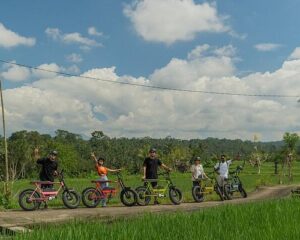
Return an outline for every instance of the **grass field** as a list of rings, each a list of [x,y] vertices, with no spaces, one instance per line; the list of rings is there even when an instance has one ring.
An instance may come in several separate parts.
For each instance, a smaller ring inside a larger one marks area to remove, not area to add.
[[[264,163],[261,170],[261,174],[257,174],[257,170],[251,166],[247,164],[244,169],[240,175],[242,180],[245,187],[248,192],[253,191],[256,187],[266,185],[274,185],[279,183],[279,175],[274,175],[274,163]],[[193,201],[191,193],[191,173],[172,173],[171,177],[176,186],[183,191],[184,197],[184,201],[187,202]],[[14,182],[12,189],[12,199],[11,208],[18,209],[19,207],[17,202],[19,193],[24,189],[30,188],[34,187],[29,184],[30,180],[22,180]],[[67,178],[66,182],[68,186],[73,188],[77,191],[81,193],[83,189],[93,185],[90,180],[97,179],[97,175],[84,179]],[[124,178],[125,184],[134,188],[143,184],[140,175],[126,175],[125,173]],[[296,162],[293,171],[293,183],[300,183],[300,163]],[[49,207],[63,207],[62,202],[60,198],[58,198],[49,202]],[[118,197],[111,199],[110,205],[121,205],[120,201]],[[215,200],[219,198],[214,194],[206,196],[206,200]],[[242,163],[240,162],[234,162],[230,168],[233,171],[237,165]],[[109,174],[109,180],[115,180],[116,178],[113,174]],[[289,182],[287,177],[283,178],[283,183],[288,184]],[[206,172],[211,172],[213,168],[205,168]],[[161,199],[161,202],[165,203],[170,201],[167,199]]]
[[[190,213],[154,214],[150,214],[130,219],[120,219],[111,223],[104,223],[100,221],[79,222],[73,222],[61,225],[46,227],[41,226],[35,227],[33,232],[22,235],[17,235],[14,239],[22,240],[39,239],[45,239],[50,240],[54,239],[91,240],[101,239],[148,240],[170,240],[179,239],[183,240],[200,239],[211,240],[209,239],[232,240],[238,239],[249,240],[256,239],[258,240],[299,239],[300,233],[300,199],[286,199],[269,201],[240,205],[230,205],[213,208]]]

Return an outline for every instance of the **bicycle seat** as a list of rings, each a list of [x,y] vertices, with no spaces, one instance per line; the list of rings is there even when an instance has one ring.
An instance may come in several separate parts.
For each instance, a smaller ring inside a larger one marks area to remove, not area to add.
[[[29,182],[32,184],[37,184],[44,185],[49,184],[53,184],[53,182],[49,181],[40,181],[37,180]]]
[[[113,187],[105,187],[101,190],[115,190],[115,188]]]
[[[113,181],[108,180],[93,180],[90,182],[95,183],[109,183]]]
[[[58,191],[52,188],[42,188],[42,192],[56,192]]]
[[[157,179],[143,179],[144,182],[157,182],[159,180]]]

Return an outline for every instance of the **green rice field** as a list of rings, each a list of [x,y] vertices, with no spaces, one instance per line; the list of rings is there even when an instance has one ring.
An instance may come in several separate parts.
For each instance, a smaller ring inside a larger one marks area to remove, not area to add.
[[[300,199],[290,198],[285,199],[246,204],[242,205],[228,205],[189,213],[149,214],[130,219],[121,219],[108,223],[97,221],[76,221],[60,225],[44,226],[36,226],[31,233],[18,235],[13,239],[20,240],[43,239],[51,240],[62,239],[83,240],[87,239],[92,240],[104,239],[125,240],[129,239],[134,240],[173,240],[177,239],[184,240],[198,239],[213,240],[217,239],[224,240],[233,240],[237,239],[249,240],[256,239],[258,240],[299,239],[300,233]]]

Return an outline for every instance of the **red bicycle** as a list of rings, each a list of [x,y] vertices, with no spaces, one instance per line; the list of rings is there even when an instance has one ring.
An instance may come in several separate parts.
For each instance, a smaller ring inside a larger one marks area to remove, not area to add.
[[[74,190],[68,188],[64,180],[63,170],[58,174],[59,178],[59,182],[41,181],[35,181],[29,182],[35,186],[35,189],[27,189],[23,191],[19,194],[19,204],[22,209],[26,211],[31,211],[35,210],[39,208],[42,202],[46,203],[46,202],[55,198],[59,195],[62,190],[62,200],[64,204],[67,208],[74,209],[78,207],[80,203],[80,195]],[[53,185],[57,185],[60,186],[56,189],[52,188]],[[44,188],[49,185],[51,187]]]
[[[117,181],[110,181],[94,180],[90,182],[95,183],[96,187],[89,187],[83,190],[82,195],[82,201],[85,206],[89,208],[95,208],[100,203],[101,199],[107,199],[108,203],[110,199],[117,194],[117,189],[114,187],[106,187],[102,188],[101,185],[104,183],[118,183],[121,188],[120,197],[121,202],[126,206],[132,206],[136,205],[137,201],[137,194],[134,190],[129,187],[126,187],[123,180],[122,176],[118,171],[117,176]]]

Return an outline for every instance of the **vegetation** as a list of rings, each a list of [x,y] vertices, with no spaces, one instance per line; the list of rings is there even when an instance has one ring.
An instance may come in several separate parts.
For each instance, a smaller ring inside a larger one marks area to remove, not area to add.
[[[154,147],[158,149],[158,154],[165,164],[170,166],[174,169],[183,172],[188,171],[190,163],[195,156],[201,156],[205,168],[211,168],[219,158],[219,154],[225,154],[230,158],[249,161],[253,155],[254,147],[259,148],[260,152],[268,156],[267,161],[267,168],[273,169],[266,172],[262,166],[261,177],[249,175],[244,182],[249,180],[249,184],[244,184],[253,190],[254,185],[261,185],[267,182],[278,183],[278,176],[273,176],[265,175],[274,173],[274,163],[282,161],[281,181],[285,182],[285,176],[284,169],[287,149],[293,153],[293,160],[295,163],[300,152],[299,140],[298,134],[285,134],[283,142],[271,142],[267,143],[246,141],[208,138],[203,140],[199,139],[185,140],[176,139],[169,137],[161,139],[153,139],[148,137],[140,138],[111,138],[100,131],[93,132],[90,139],[83,139],[82,136],[62,130],[57,130],[54,136],[39,133],[35,131],[21,131],[13,133],[8,139],[10,186],[11,191],[5,197],[0,191],[0,205],[7,207],[16,207],[16,197],[22,185],[28,187],[28,180],[20,181],[14,181],[17,179],[37,179],[39,168],[32,157],[32,152],[35,147],[39,147],[43,156],[47,156],[50,151],[54,149],[58,150],[59,154],[59,163],[60,169],[64,169],[67,176],[72,177],[70,186],[80,186],[79,189],[90,185],[89,179],[96,178],[93,161],[90,158],[90,153],[95,151],[97,156],[102,156],[107,159],[106,165],[113,168],[124,168],[126,177],[131,181],[128,185],[133,186],[137,186],[141,184],[138,176],[129,176],[133,174],[139,174],[142,168],[143,160],[148,153],[149,147]],[[190,185],[185,183],[190,182],[190,174],[181,175],[177,174],[175,183],[181,188],[180,183],[187,200],[190,196]],[[4,149],[1,140],[0,145],[0,179],[4,179]],[[289,182],[297,181],[298,176],[294,174],[294,180],[290,177]],[[292,173],[292,164],[290,164],[289,171],[289,177]],[[4,183],[0,182],[2,188]]]
[[[258,142],[254,143],[250,141],[220,139],[208,138],[203,140],[199,139],[185,140],[176,139],[169,137],[161,139],[153,139],[148,137],[140,138],[110,138],[100,131],[93,132],[90,139],[83,139],[82,136],[62,130],[57,130],[55,136],[51,136],[46,134],[40,134],[34,131],[21,131],[13,133],[8,140],[9,161],[10,163],[9,167],[11,180],[35,177],[39,169],[32,158],[32,151],[37,145],[41,150],[41,154],[45,156],[49,153],[49,151],[55,149],[59,151],[59,160],[60,168],[64,168],[69,176],[82,177],[89,175],[94,169],[93,163],[90,158],[90,152],[95,151],[98,156],[101,155],[107,159],[107,165],[116,168],[122,167],[132,174],[140,173],[143,160],[151,146],[157,148],[160,158],[168,165],[176,169],[180,169],[185,170],[189,168],[183,166],[190,162],[194,156],[201,156],[205,164],[208,165],[213,161],[217,161],[221,153],[225,153],[231,158],[239,158],[249,160],[254,150],[254,146],[258,147],[262,153],[268,154],[268,161],[275,161],[276,158],[284,159],[284,152],[281,151],[285,142],[274,142],[266,143]],[[0,179],[4,174],[4,154],[2,143],[0,143]],[[300,153],[300,146],[293,144],[295,155]]]
[[[278,239],[298,239],[300,234],[300,223],[298,220],[300,217],[300,208],[299,199],[283,199],[270,201],[240,205],[228,205],[210,209],[203,210],[191,213],[179,213],[154,215],[150,214],[130,219],[120,219],[109,224],[99,221],[77,221],[60,225],[47,227],[41,226],[35,227],[33,232],[22,235],[18,235],[15,239],[19,240],[42,239],[71,239],[75,240],[88,239],[92,240],[97,239],[114,239],[119,240],[124,239],[166,240],[170,239],[173,240],[175,235],[177,239],[187,240],[194,239],[218,239],[229,240],[242,239],[246,240],[259,239],[267,240]]]

